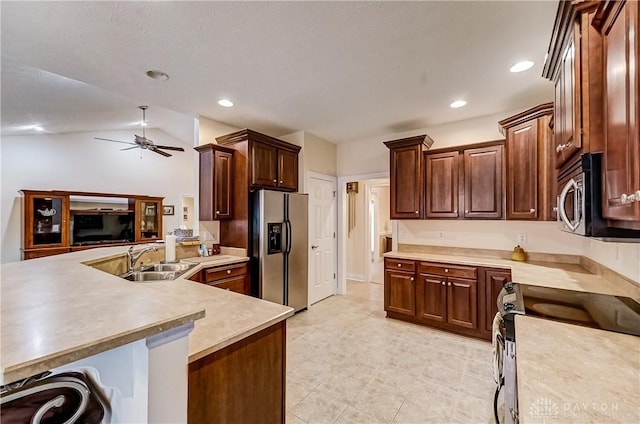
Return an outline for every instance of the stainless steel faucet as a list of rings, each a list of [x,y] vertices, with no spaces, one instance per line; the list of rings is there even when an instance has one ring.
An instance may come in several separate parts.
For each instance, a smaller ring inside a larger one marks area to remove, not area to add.
[[[134,254],[133,252],[134,246],[132,246],[128,249],[127,254],[129,261],[129,267],[128,271],[132,273],[135,269],[135,265],[142,255],[148,252],[155,251],[157,251],[157,248],[152,246],[147,247],[141,251]]]

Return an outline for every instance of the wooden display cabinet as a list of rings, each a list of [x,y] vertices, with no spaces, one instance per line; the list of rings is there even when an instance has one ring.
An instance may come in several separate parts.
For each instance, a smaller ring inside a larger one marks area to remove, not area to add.
[[[162,215],[163,211],[162,204],[162,198],[143,198],[141,199],[135,199],[136,222],[135,226],[136,230],[136,241],[144,242],[145,241],[155,241],[163,238],[162,225]]]
[[[24,227],[23,242],[23,258],[27,259],[64,253],[69,252],[69,216],[68,197],[64,195],[57,195],[50,192],[43,192],[22,190],[23,194]]]

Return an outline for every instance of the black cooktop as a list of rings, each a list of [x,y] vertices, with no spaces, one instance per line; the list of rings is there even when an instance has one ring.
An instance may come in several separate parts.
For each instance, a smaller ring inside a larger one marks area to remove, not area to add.
[[[640,304],[631,298],[618,296],[515,283],[507,283],[498,296],[498,310],[502,314],[508,339],[515,340],[515,332],[514,321],[515,315],[521,314],[604,330],[640,336]]]

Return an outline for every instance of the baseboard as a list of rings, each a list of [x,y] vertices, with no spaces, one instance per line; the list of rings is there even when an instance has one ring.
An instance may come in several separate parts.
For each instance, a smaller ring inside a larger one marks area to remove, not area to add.
[[[346,276],[347,280],[352,280],[357,281],[364,282],[364,276],[361,274],[357,274],[347,273]]]

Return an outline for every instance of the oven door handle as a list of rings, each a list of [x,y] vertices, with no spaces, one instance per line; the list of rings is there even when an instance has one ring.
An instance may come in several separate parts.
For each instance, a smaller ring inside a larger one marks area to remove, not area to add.
[[[575,231],[579,227],[580,220],[574,223],[570,222],[565,209],[565,202],[568,194],[571,189],[575,189],[575,193],[577,193],[580,188],[576,181],[572,178],[565,186],[562,191],[559,197],[558,206],[558,212],[560,217],[563,222],[571,231]],[[578,200],[578,196],[576,195],[574,201],[574,206],[576,212],[578,207],[576,204]]]

